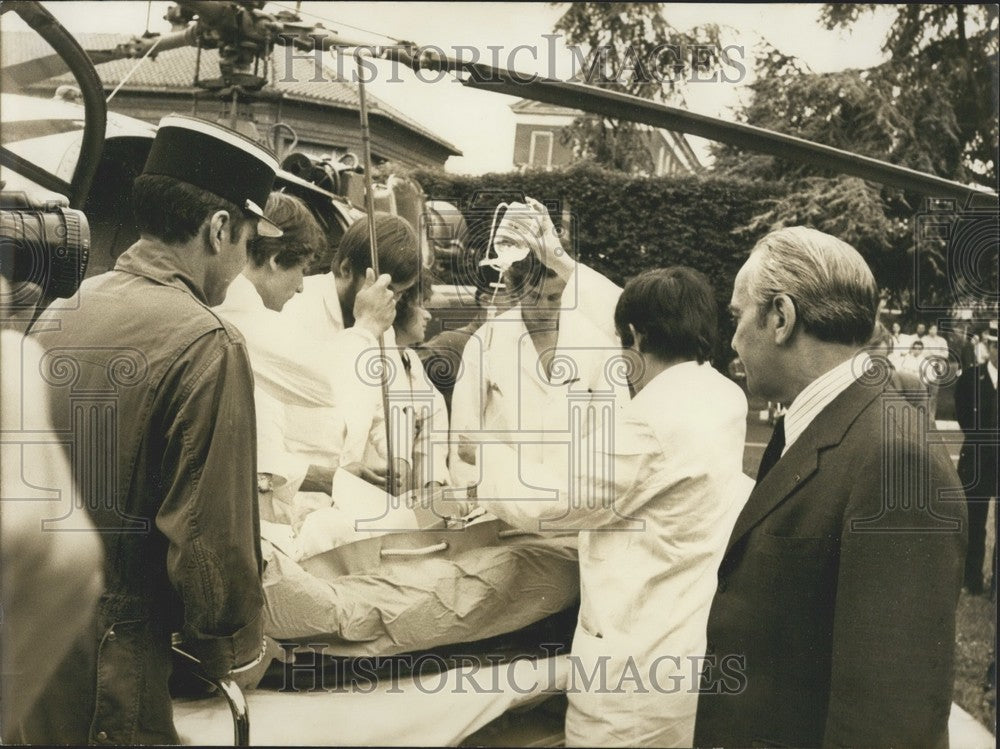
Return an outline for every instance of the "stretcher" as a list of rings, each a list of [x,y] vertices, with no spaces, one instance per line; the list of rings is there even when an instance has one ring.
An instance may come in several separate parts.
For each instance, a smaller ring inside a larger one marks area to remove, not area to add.
[[[485,667],[471,664],[434,674],[416,674],[353,688],[292,692],[259,689],[248,693],[247,702],[253,721],[249,737],[250,745],[301,746],[456,746],[467,740],[470,745],[484,744],[475,737],[489,737],[497,745],[508,743],[496,724],[507,712],[521,711],[510,723],[522,735],[518,744],[557,745],[563,736],[559,708],[547,712],[543,705],[564,691],[570,666],[564,654],[536,660],[521,659]],[[219,746],[233,744],[233,724],[228,707],[220,699],[174,700],[174,722],[183,744]]]
[[[475,734],[479,743],[508,743],[509,731],[495,722],[511,709],[532,717],[509,723],[527,743],[543,745],[562,740],[562,713],[551,701],[564,681],[564,658],[575,623],[579,581],[574,537],[528,535],[491,520],[462,528],[443,527],[383,535],[339,547],[298,563],[273,552],[264,575],[267,631],[282,643],[287,662],[273,661],[260,687],[243,696],[233,684],[214,683],[223,697],[174,700],[174,723],[184,743],[229,745],[455,745]]]

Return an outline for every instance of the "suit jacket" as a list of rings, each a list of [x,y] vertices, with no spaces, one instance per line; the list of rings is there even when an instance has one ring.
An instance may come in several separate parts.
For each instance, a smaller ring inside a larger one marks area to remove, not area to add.
[[[959,463],[959,474],[969,497],[986,498],[997,495],[998,481],[998,433],[998,407],[997,390],[994,386],[985,363],[964,371],[956,384],[955,393],[956,417],[966,437]]]
[[[965,552],[965,506],[953,466],[943,446],[926,440],[925,425],[903,395],[890,385],[855,382],[819,414],[754,490],[735,526],[720,568],[707,631],[708,648],[695,734],[696,746],[947,746],[952,687],[955,614]],[[951,502],[938,497],[944,488],[950,489]]]

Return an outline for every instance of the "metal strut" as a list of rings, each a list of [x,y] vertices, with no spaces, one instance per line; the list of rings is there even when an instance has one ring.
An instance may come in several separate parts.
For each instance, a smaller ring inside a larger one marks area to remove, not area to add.
[[[365,71],[362,66],[362,53],[365,48],[359,48],[353,53],[358,66],[359,106],[363,159],[366,211],[368,215],[368,224],[371,266],[377,280],[380,274],[377,240],[374,217],[375,209],[372,175],[371,137],[368,116],[368,107],[365,83]],[[378,343],[381,367],[380,372],[380,387],[385,429],[387,464],[387,486],[390,494],[395,495],[395,469],[394,452],[391,434],[388,389],[388,363],[385,352],[384,335],[379,334]]]

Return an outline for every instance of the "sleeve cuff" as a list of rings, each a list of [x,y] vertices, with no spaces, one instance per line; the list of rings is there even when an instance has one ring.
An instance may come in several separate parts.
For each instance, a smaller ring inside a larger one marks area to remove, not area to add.
[[[235,669],[249,664],[260,656],[263,633],[263,618],[258,614],[252,621],[231,635],[219,637],[192,632],[186,628],[184,632],[185,637],[181,648],[199,660],[204,674],[210,678],[221,678]]]

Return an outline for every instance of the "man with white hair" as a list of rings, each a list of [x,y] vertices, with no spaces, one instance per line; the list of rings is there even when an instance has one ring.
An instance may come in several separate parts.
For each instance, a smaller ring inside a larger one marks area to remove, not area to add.
[[[922,421],[891,382],[891,372],[869,368],[863,349],[875,325],[879,299],[874,277],[860,254],[848,244],[815,230],[795,226],[770,233],[757,244],[736,279],[730,307],[737,324],[732,345],[746,366],[748,389],[755,396],[790,404],[765,450],[755,488],[736,522],[719,570],[717,589],[708,622],[706,659],[695,734],[696,746],[947,746],[952,687],[955,616],[965,550],[965,511],[955,470],[944,448],[925,439]],[[945,488],[959,498],[944,506],[940,496]]]

